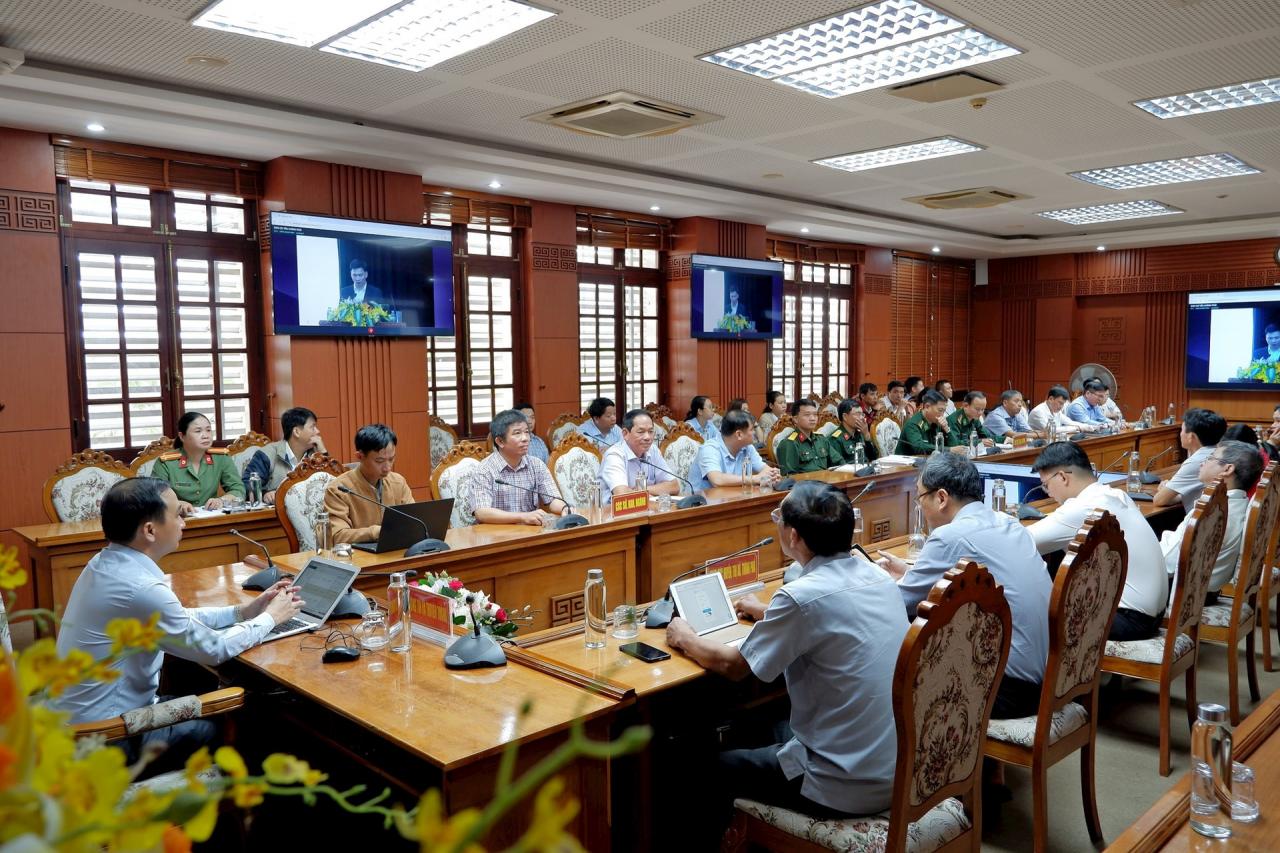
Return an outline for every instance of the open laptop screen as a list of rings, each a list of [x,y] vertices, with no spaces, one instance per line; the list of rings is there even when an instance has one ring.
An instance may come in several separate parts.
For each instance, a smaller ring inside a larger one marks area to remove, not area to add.
[[[295,582],[299,589],[299,595],[304,603],[303,612],[318,619],[326,618],[337,599],[346,592],[354,576],[353,570],[312,558],[299,574]]]

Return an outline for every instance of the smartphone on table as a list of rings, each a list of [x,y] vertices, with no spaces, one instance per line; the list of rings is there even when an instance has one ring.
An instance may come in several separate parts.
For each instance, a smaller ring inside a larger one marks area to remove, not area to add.
[[[620,651],[647,663],[652,663],[670,659],[670,654],[662,650],[642,642],[625,643],[619,647]]]

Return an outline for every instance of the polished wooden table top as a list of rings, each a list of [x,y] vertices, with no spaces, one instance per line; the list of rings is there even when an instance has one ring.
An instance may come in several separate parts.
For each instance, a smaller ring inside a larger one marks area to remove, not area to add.
[[[501,751],[508,743],[535,739],[565,729],[576,719],[591,719],[619,708],[618,703],[520,665],[462,671],[445,669],[442,648],[415,638],[411,653],[375,652],[350,663],[322,664],[321,659],[325,629],[266,643],[244,652],[238,660],[272,678],[283,686],[329,708],[446,771]],[[185,572],[171,575],[176,596],[189,607],[243,604],[256,594],[241,590],[239,583],[253,571],[241,564]],[[522,718],[520,708],[528,700],[530,712]]]
[[[14,532],[31,545],[44,548],[76,542],[100,542],[104,540],[100,519],[94,518],[87,521],[47,523],[14,528]],[[208,528],[228,528],[251,522],[276,521],[275,509],[265,508],[200,518],[186,519],[185,524],[187,530],[202,530]]]

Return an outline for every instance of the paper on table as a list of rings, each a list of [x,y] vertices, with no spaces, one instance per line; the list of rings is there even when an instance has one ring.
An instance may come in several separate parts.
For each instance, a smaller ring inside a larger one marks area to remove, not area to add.
[[[219,516],[223,514],[222,509],[212,509],[196,508],[186,517],[197,519],[209,518]]]
[[[910,466],[915,464],[916,460],[914,456],[890,454],[885,456],[879,457],[876,461],[881,464],[888,465],[895,465]]]

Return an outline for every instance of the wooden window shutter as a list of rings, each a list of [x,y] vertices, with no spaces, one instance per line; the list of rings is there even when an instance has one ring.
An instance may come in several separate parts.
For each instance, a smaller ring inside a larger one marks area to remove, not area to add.
[[[55,136],[50,139],[53,147],[56,175],[64,178],[139,185],[158,190],[185,189],[257,199],[262,193],[262,164],[183,152]]]
[[[424,193],[424,223],[441,223],[512,227],[529,227],[531,220],[531,209],[529,205],[507,202],[471,198],[455,194],[450,196],[434,193]]]
[[[650,220],[639,218],[621,218],[580,211],[577,215],[577,243],[601,248],[661,250],[665,248],[666,236],[669,225],[666,221]]]

